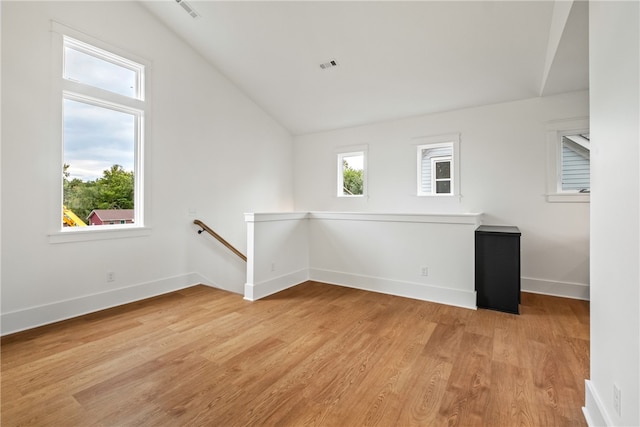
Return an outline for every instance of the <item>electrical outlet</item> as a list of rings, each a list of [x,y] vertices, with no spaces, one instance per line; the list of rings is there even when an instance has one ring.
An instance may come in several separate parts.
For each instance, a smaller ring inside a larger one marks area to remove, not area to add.
[[[614,409],[618,415],[619,416],[621,416],[621,391],[619,387],[615,384],[613,386],[613,403]]]
[[[106,274],[106,281],[109,282],[114,282],[115,280],[115,272],[111,271],[108,271]]]
[[[421,275],[424,276],[428,276],[428,267],[421,267]]]
[[[275,262],[272,262],[271,265],[271,272],[274,272],[276,270],[276,266]]]

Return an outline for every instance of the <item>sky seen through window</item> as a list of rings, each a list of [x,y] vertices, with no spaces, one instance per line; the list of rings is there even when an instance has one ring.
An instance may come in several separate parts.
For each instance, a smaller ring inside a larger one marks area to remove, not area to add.
[[[73,99],[65,98],[63,102],[64,132],[64,163],[68,165],[69,180],[78,179],[85,181],[92,181],[101,177],[104,171],[116,164],[122,166],[125,171],[134,171],[135,149],[136,115]],[[79,50],[72,44],[64,48],[64,79],[76,82],[132,98],[138,97],[137,72],[126,67],[86,53]]]

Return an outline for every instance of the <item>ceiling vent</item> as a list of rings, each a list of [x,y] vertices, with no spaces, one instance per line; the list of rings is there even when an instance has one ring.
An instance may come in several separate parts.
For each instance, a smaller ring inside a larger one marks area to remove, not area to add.
[[[334,60],[330,60],[330,61],[320,64],[320,68],[323,69],[327,69],[332,68],[337,66],[339,64]]]
[[[176,0],[176,4],[177,2],[192,18],[196,19],[200,17],[199,13],[195,11],[195,9],[184,0]]]

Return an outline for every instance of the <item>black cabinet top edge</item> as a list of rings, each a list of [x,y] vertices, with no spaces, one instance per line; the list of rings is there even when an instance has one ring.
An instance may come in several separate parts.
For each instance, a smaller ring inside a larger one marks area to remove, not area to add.
[[[485,233],[493,233],[508,234],[521,235],[521,233],[517,226],[512,226],[488,225],[480,225],[476,230],[476,232]]]

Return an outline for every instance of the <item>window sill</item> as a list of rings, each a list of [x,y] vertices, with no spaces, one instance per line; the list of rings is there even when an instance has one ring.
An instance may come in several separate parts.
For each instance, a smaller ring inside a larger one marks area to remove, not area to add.
[[[125,238],[145,237],[151,235],[151,229],[147,227],[121,227],[115,226],[112,228],[106,225],[105,228],[101,227],[86,227],[92,229],[72,230],[68,230],[55,232],[48,235],[48,241],[52,244],[78,242]]]
[[[568,193],[564,194],[560,193],[556,193],[552,194],[546,194],[547,202],[553,203],[590,203],[590,193]]]
[[[456,199],[460,202],[462,198],[462,194],[446,194],[426,193],[418,193],[416,196],[419,198],[439,198],[456,200]]]

